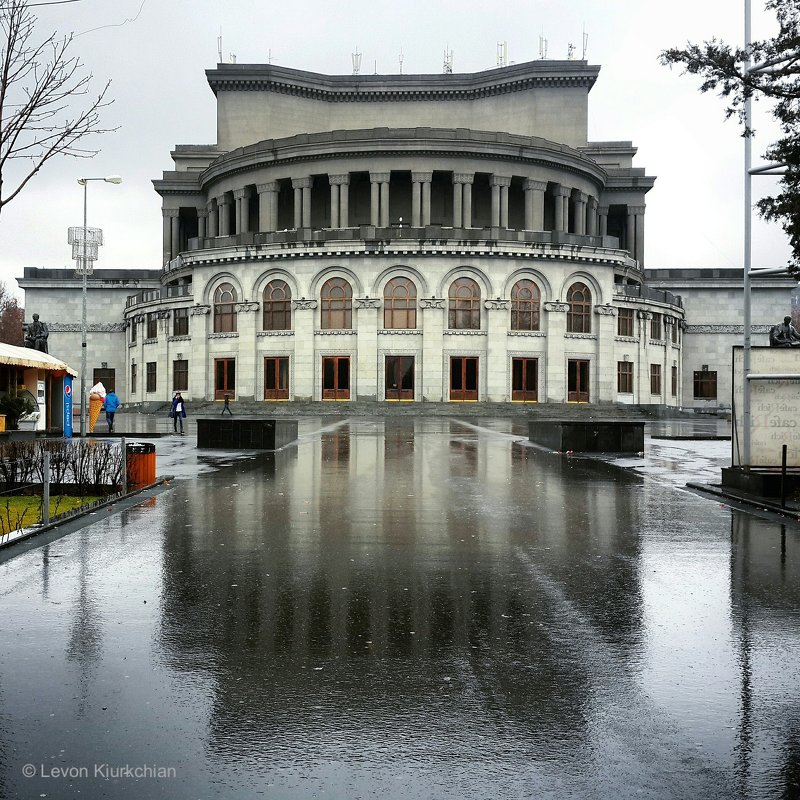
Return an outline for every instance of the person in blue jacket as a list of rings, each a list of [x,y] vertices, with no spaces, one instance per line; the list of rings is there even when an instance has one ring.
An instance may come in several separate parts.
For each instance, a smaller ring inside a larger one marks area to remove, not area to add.
[[[106,419],[108,426],[108,431],[110,435],[113,431],[115,414],[121,404],[120,400],[113,390],[112,390],[105,395],[104,407],[106,414]]]
[[[171,415],[173,419],[174,431],[178,433],[178,425],[180,425],[180,432],[182,436],[184,432],[184,425],[183,421],[186,416],[185,403],[180,392],[176,392],[174,398],[173,396]]]

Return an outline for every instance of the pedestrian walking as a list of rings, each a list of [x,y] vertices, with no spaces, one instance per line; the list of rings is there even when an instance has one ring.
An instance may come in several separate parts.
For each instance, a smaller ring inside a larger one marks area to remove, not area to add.
[[[230,398],[230,394],[225,392],[224,399],[224,405],[221,414],[222,416],[226,412],[232,416],[232,411],[229,404]]]
[[[105,411],[109,434],[113,433],[115,414],[121,405],[120,401],[113,389],[106,394],[106,395],[103,407]]]
[[[178,433],[178,426],[180,426],[180,434],[184,435],[184,423],[183,421],[186,416],[186,404],[180,392],[176,392],[172,401],[172,406],[171,415],[173,418],[174,432]]]

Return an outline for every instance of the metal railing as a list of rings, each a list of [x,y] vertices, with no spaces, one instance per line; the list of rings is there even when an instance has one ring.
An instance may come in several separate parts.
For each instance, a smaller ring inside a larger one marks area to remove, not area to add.
[[[192,297],[192,289],[191,285],[181,285],[179,286],[171,286],[148,290],[144,290],[128,297],[126,301],[126,309],[140,304],[158,301],[171,298]]]

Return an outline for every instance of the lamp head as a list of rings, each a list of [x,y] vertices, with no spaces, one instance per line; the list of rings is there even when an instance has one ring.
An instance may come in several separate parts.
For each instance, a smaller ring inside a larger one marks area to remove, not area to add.
[[[117,175],[112,175],[104,178],[104,181],[114,184],[121,184],[123,180],[121,176]]]

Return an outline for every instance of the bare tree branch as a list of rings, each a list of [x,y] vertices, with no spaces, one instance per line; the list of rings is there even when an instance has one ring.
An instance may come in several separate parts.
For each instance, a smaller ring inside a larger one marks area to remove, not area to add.
[[[99,151],[84,145],[90,138],[116,130],[102,127],[100,123],[100,111],[112,102],[107,97],[110,81],[92,100],[90,94],[91,74],[82,74],[83,65],[78,57],[69,54],[73,36],[58,38],[55,32],[37,44],[34,40],[36,18],[29,10],[27,0],[6,0],[0,7],[0,28],[4,38],[0,55],[0,211],[20,193],[47,162],[55,156],[90,158]],[[9,188],[5,187],[4,180],[13,161],[25,163],[22,173]]]

